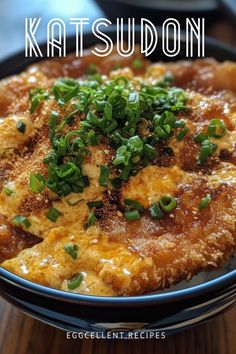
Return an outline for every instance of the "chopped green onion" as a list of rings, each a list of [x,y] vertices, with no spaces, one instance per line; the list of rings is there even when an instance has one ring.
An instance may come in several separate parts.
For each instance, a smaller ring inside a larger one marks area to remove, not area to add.
[[[221,138],[226,134],[226,130],[227,130],[225,125],[223,121],[224,120],[216,119],[212,119],[208,127],[208,135],[211,137],[217,138]]]
[[[37,174],[30,174],[30,186],[31,190],[35,193],[41,193],[43,190],[45,185],[45,181],[44,177],[40,174],[39,173]]]
[[[177,203],[175,198],[171,196],[167,195],[164,195],[160,200],[160,204],[163,210],[167,212],[170,212],[176,207]]]
[[[124,203],[128,206],[134,209],[141,211],[143,211],[143,207],[141,203],[135,200],[129,199],[124,199]]]
[[[172,128],[174,128],[175,127],[176,119],[175,115],[172,112],[168,111],[164,111],[160,118],[160,124],[164,125],[162,126],[168,125]]]
[[[205,134],[201,132],[199,133],[195,136],[194,141],[197,143],[202,143],[203,141],[208,139],[206,134]]]
[[[200,211],[204,209],[210,204],[211,200],[211,196],[210,194],[206,194],[208,195],[202,199],[198,206],[199,211]]]
[[[50,128],[54,129],[56,127],[59,115],[59,113],[55,111],[52,111],[49,119],[49,123],[48,124]]]
[[[200,150],[199,157],[199,163],[202,164],[207,161],[208,157],[212,155],[217,148],[217,145],[212,143],[208,140],[204,140],[202,143]]]
[[[99,144],[101,140],[102,136],[103,135],[99,135],[97,136],[94,130],[90,130],[88,133],[87,138],[88,144],[91,145],[95,146]]]
[[[64,214],[57,209],[53,207],[52,207],[46,215],[49,220],[53,222],[56,222],[59,216],[63,215]]]
[[[170,81],[167,77],[155,84],[144,82],[136,87],[129,79],[121,76],[114,80],[101,80],[101,77],[94,77],[98,74],[96,66],[93,62],[88,68],[88,78],[80,81],[68,78],[57,78],[52,88],[52,96],[60,106],[69,103],[65,108],[65,112],[71,112],[59,121],[59,112],[53,111],[49,119],[49,134],[52,150],[44,160],[48,169],[44,184],[61,198],[71,193],[82,193],[84,188],[90,184],[87,176],[83,176],[83,163],[86,155],[91,154],[90,145],[96,146],[103,141],[111,145],[115,152],[115,157],[111,163],[116,167],[117,177],[110,179],[114,188],[119,188],[122,181],[127,181],[130,175],[134,175],[157,157],[156,147],[160,139],[168,139],[173,134],[173,130],[178,127],[184,130],[185,122],[176,120],[177,113],[186,111],[187,93],[183,90],[169,85]],[[41,100],[49,98],[49,93],[43,89],[35,89],[31,94],[31,111],[35,111]],[[72,124],[75,114],[81,114],[79,129],[64,133],[65,124]],[[99,184],[106,187],[109,179],[109,166],[101,166]],[[140,132],[140,120],[147,121],[148,135],[143,136]],[[33,178],[33,189],[37,191],[43,188],[43,182],[38,178]],[[144,64],[139,59],[133,62],[134,67],[139,67]],[[179,140],[184,133],[180,132]]]
[[[210,156],[209,147],[210,146],[205,146],[203,145],[200,150],[199,157],[199,162],[202,163],[206,162],[209,156]]]
[[[16,215],[12,220],[12,225],[17,226],[21,226],[26,229],[28,229],[31,225],[31,224],[27,217],[20,215]]]
[[[124,215],[126,219],[131,221],[132,220],[137,220],[141,218],[141,216],[138,210],[132,210],[130,211],[126,211],[124,214]]]
[[[107,120],[111,120],[112,118],[112,109],[113,109],[111,104],[108,102],[106,102],[104,110],[105,117]]]
[[[127,181],[130,173],[132,169],[132,166],[133,165],[129,164],[123,168],[121,173],[120,175],[120,179],[123,181]]]
[[[9,187],[5,187],[1,190],[8,196],[10,196],[15,193],[15,192],[8,188]]]
[[[99,208],[103,207],[103,202],[101,201],[90,201],[92,202],[87,202],[87,207],[88,205],[89,209],[95,208]]]
[[[189,131],[189,129],[187,128],[183,128],[185,129],[179,130],[181,131],[177,134],[176,139],[179,141],[181,141],[186,135]]]
[[[143,149],[143,143],[139,136],[136,135],[136,136],[131,137],[128,141],[127,146],[128,150],[133,154],[138,154],[142,153]]]
[[[60,185],[60,190],[63,196],[65,196],[71,193],[72,192],[73,192],[72,186],[68,183],[64,182],[61,182]],[[59,193],[59,190],[58,191]]]
[[[25,133],[26,128],[26,124],[21,120],[20,119],[17,123],[16,127],[19,132],[23,134]]]
[[[109,175],[109,168],[106,166],[101,166],[100,170],[99,185],[104,186],[106,186],[108,181]]]
[[[79,89],[79,84],[76,80],[64,78],[60,78],[58,79],[57,79],[53,86],[53,92],[58,104],[63,105],[68,102],[73,98],[77,96]]]
[[[68,279],[68,289],[70,290],[74,290],[79,287],[83,280],[83,275],[80,273],[75,274],[69,281]]]
[[[83,175],[85,176],[82,176],[84,186],[87,187],[90,185],[89,180],[87,175]]]
[[[127,146],[120,146],[116,151],[116,157],[113,161],[113,164],[116,166],[122,164],[126,165],[126,167],[129,163],[129,161],[131,156],[131,152],[127,150]]]
[[[110,179],[111,184],[113,188],[118,189],[121,187],[122,182],[121,178],[117,177],[113,177],[115,178]]]
[[[73,162],[69,162],[63,166],[60,171],[59,176],[63,179],[68,178],[66,179],[71,178],[72,178],[77,171],[77,167]]]
[[[181,120],[177,120],[175,123],[175,127],[178,128],[184,128],[185,126],[185,121]]]
[[[76,245],[66,244],[64,247],[65,252],[72,257],[73,260],[76,260],[78,255],[78,245],[74,244]]]
[[[170,135],[171,129],[169,125],[164,125],[166,126],[157,126],[155,129],[155,133],[158,138],[166,140],[164,139],[167,139]]]
[[[132,162],[135,164],[137,164],[141,159],[141,157],[139,156],[135,156],[132,158]]]
[[[38,107],[40,103],[44,100],[48,99],[49,98],[49,94],[48,93],[45,89],[41,88],[35,88],[31,90],[29,95],[30,97],[31,104],[30,111],[31,114],[35,112],[35,111]]]
[[[154,121],[153,119],[154,127],[154,132],[157,137],[161,139],[166,139],[170,137],[172,130],[175,126],[176,122],[176,119],[173,113],[169,111],[165,111],[160,115],[158,114],[154,116]]]
[[[112,132],[116,127],[117,129],[118,123],[117,124],[116,120],[112,120],[110,124],[107,126],[103,128],[103,132],[108,134]]]
[[[98,220],[94,213],[92,212],[91,212],[88,217],[85,227],[86,229],[90,227],[95,224]]]
[[[105,108],[107,102],[104,100],[96,100],[95,103],[96,111],[99,112],[103,112]]]
[[[148,144],[144,144],[143,151],[144,155],[151,161],[153,161],[156,157],[157,156],[156,149],[152,146]]]
[[[150,214],[153,219],[163,219],[164,215],[158,203],[156,203],[152,205],[149,209]]]

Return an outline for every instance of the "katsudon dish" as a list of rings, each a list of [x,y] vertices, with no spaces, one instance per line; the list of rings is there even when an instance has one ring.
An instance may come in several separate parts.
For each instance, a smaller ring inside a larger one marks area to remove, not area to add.
[[[138,48],[131,57],[123,58],[113,52],[109,57],[99,58],[89,54],[81,58],[70,56],[36,63],[21,73],[2,80],[0,86],[0,266],[28,280],[53,288],[83,294],[103,296],[128,296],[145,294],[166,288],[182,280],[188,280],[202,270],[210,270],[220,266],[234,254],[236,243],[236,64],[231,62],[220,63],[212,59],[152,63],[143,58]]]

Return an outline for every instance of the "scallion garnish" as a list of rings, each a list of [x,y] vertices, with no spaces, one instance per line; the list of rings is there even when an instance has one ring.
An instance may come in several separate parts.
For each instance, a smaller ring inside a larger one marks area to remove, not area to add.
[[[35,88],[30,91],[30,103],[31,101],[30,113],[34,113],[35,111],[43,100],[45,100],[49,98],[49,94],[45,89],[41,88]]]
[[[53,207],[51,207],[49,211],[46,215],[49,220],[53,222],[56,222],[59,216],[63,215],[63,213],[57,209]]]
[[[94,213],[92,211],[89,215],[86,223],[85,226],[86,229],[90,227],[95,224],[98,220]]]
[[[96,68],[93,64],[88,67],[88,80],[80,81],[68,78],[60,78],[53,83],[52,94],[59,105],[69,104],[66,109],[73,106],[73,111],[59,122],[57,112],[53,111],[49,119],[49,136],[52,146],[52,150],[44,160],[44,163],[48,165],[48,176],[45,180],[45,185],[60,197],[66,196],[72,192],[80,194],[89,183],[87,176],[83,176],[82,167],[85,156],[90,154],[89,145],[95,146],[108,139],[110,144],[115,150],[115,157],[112,162],[120,174],[110,181],[115,185],[128,180],[129,176],[135,174],[157,157],[156,150],[156,144],[161,140],[168,140],[173,134],[173,130],[177,127],[183,128],[183,132],[179,133],[180,140],[184,133],[185,122],[176,120],[176,113],[186,111],[187,94],[184,90],[174,87],[170,87],[168,78],[154,84],[144,82],[138,88],[134,86],[131,81],[124,77],[119,77],[114,80],[96,80],[95,75]],[[45,89],[37,89],[31,92],[31,113],[35,110],[41,101],[50,97]],[[63,134],[63,129],[68,120],[77,112],[82,113],[83,117],[80,121],[79,129]],[[109,166],[102,166],[99,181],[100,185],[107,186],[109,178]],[[140,135],[139,123],[144,120],[148,122],[149,136]],[[140,66],[139,58],[134,65]]]
[[[77,96],[79,90],[79,86],[78,81],[71,79],[64,78],[60,78],[54,83],[53,88],[53,92],[58,104],[63,105],[68,102],[73,98]]]
[[[106,166],[102,166],[101,165],[100,170],[99,185],[104,186],[106,186],[108,181],[109,175],[109,168]]]
[[[148,144],[144,144],[143,148],[143,152],[146,157],[151,161],[153,161],[157,156],[156,149],[152,146]]]
[[[135,220],[137,220],[141,218],[141,216],[138,210],[133,210],[129,211],[126,211],[124,214],[125,218],[130,221]]]
[[[87,202],[87,205],[89,209],[95,208],[99,208],[103,207],[103,202],[101,201],[89,201],[91,202]]]
[[[130,199],[124,199],[124,203],[131,208],[141,211],[143,211],[143,207],[141,203],[139,201]]]
[[[117,177],[113,177],[115,178],[110,179],[110,182],[111,184],[114,189],[119,189],[121,186],[122,182],[121,178]]]
[[[113,108],[110,102],[108,102],[110,101],[106,102],[104,109],[104,115],[105,119],[110,120],[112,119],[112,112]]]
[[[21,226],[26,229],[28,229],[31,225],[31,224],[28,218],[22,215],[16,215],[12,220],[12,225],[15,226]]]
[[[59,115],[59,113],[55,111],[52,111],[49,119],[49,123],[48,124],[50,128],[54,129],[56,127]]]
[[[210,142],[211,141],[207,139],[202,142],[199,155],[199,163],[202,164],[207,161],[207,160],[214,152],[217,148],[217,145]]]
[[[212,119],[208,127],[208,133],[209,137],[213,137],[218,139],[223,137],[226,133],[226,129],[227,130],[223,120],[217,119]]]
[[[23,134],[24,134],[26,129],[26,125],[24,121],[20,120],[17,122],[17,123],[16,127],[19,132]]]
[[[197,143],[202,143],[203,141],[208,139],[206,134],[205,134],[201,132],[200,132],[194,137],[194,141]]]
[[[176,207],[177,203],[175,198],[169,195],[163,195],[165,196],[161,197],[160,201],[160,205],[163,210],[167,212],[170,212]]]
[[[65,252],[72,257],[73,260],[76,260],[78,255],[78,245],[74,244],[75,245],[68,244],[67,243],[64,247]]]
[[[210,204],[211,200],[211,196],[210,194],[206,194],[208,195],[202,199],[198,206],[199,211],[200,211],[204,209]]]
[[[116,157],[113,161],[113,164],[116,166],[123,164],[123,165],[127,166],[131,157],[131,152],[129,151],[128,150],[127,146],[124,145],[119,147],[116,152]]]
[[[158,203],[156,203],[152,205],[149,209],[150,214],[153,219],[163,219],[164,215]]]
[[[175,127],[178,128],[184,128],[186,124],[185,125],[185,121],[181,120],[177,120],[175,123]]]
[[[41,193],[43,191],[45,184],[45,180],[43,176],[41,174],[37,173],[38,174],[30,174],[30,186],[31,190],[35,193]]]
[[[91,129],[88,133],[87,137],[87,141],[89,145],[95,146],[99,144],[100,143],[102,139],[102,135],[96,135],[95,131]]]
[[[170,111],[165,110],[161,115],[158,114],[154,116],[154,131],[158,138],[166,140],[166,139],[170,137],[172,130],[175,127],[176,121],[174,114]]]
[[[1,190],[8,196],[10,196],[15,193],[14,191],[7,187],[5,187]]]
[[[187,128],[183,128],[185,129],[179,130],[181,131],[177,134],[176,139],[179,141],[183,140],[183,139],[189,131],[189,129]]]
[[[68,284],[68,289],[70,290],[74,290],[79,287],[83,280],[83,275],[80,273],[75,274],[70,280],[68,280],[67,286]]]

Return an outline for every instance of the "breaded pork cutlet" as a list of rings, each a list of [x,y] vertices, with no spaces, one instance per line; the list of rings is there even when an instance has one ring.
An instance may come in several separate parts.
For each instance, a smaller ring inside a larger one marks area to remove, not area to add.
[[[1,266],[29,280],[55,288],[87,294],[109,296],[121,296],[138,295],[164,288],[183,279],[188,279],[202,270],[218,267],[233,254],[236,247],[236,64],[229,62],[219,63],[214,60],[202,60],[152,64],[141,57],[138,49],[131,58],[122,59],[114,52],[107,58],[96,58],[90,54],[79,60],[72,55],[64,59],[49,60],[32,66],[21,74],[2,80],[0,86],[0,254]]]

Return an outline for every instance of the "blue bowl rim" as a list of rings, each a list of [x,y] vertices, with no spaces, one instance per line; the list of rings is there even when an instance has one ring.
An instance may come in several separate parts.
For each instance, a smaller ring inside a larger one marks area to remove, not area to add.
[[[52,288],[32,282],[7,270],[0,266],[0,277],[7,282],[24,290],[61,301],[68,301],[70,302],[93,306],[113,306],[117,307],[128,306],[133,306],[161,304],[185,300],[201,296],[224,289],[226,290],[236,282],[236,269],[218,277],[203,283],[187,288],[170,292],[147,294],[135,296],[120,297],[116,296],[97,296],[80,294]]]
[[[100,296],[84,295],[82,294],[69,292],[52,288],[32,282],[9,271],[0,266],[0,277],[4,281],[23,290],[50,298],[68,302],[78,303],[91,306],[113,306],[117,307],[128,306],[146,306],[156,304],[161,304],[186,300],[194,297],[198,297],[216,291],[227,288],[236,282],[236,269],[204,283],[183,289],[169,292],[147,294],[143,295],[122,297],[114,296],[115,297],[108,296],[104,297]],[[226,55],[231,55],[236,58],[236,50],[213,38],[206,36],[205,43],[212,49],[218,49]],[[14,65],[24,58],[24,52],[20,51],[14,55],[12,55],[0,62],[0,67],[6,68],[9,64]],[[33,61],[25,57],[23,65],[24,67],[35,62],[40,60],[40,58],[33,60]],[[111,26],[106,32],[114,35],[115,30],[115,26]],[[86,33],[84,37],[89,39],[92,33]],[[75,36],[68,37],[68,42],[71,43]],[[140,26],[136,25],[136,32],[140,32]],[[181,37],[181,42],[186,40],[182,37]],[[46,45],[42,44],[43,48],[45,49]],[[123,27],[127,29],[127,25]]]

